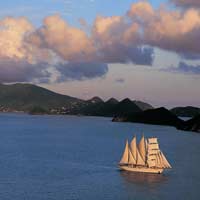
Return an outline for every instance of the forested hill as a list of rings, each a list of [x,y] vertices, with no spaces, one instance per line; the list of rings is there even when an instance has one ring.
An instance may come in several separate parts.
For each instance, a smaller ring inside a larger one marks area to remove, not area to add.
[[[59,94],[46,89],[35,85],[29,84],[18,84],[8,85],[0,84],[0,103],[1,111],[5,110],[28,111],[34,107],[36,106],[41,107],[48,110],[52,108],[57,108],[70,105],[73,103],[78,103],[82,102],[82,100],[68,96]]]
[[[125,99],[120,102],[113,98],[105,102],[101,99],[99,97],[95,97],[89,100],[83,100],[73,97],[59,94],[38,86],[30,84],[20,84],[18,83],[10,85],[0,84],[0,111],[5,112],[13,112],[18,111],[29,112],[33,114],[71,114],[80,115],[103,116],[108,116],[112,117],[116,115],[120,115],[128,112],[132,113],[136,113],[148,109],[152,109],[152,106],[146,103],[138,101],[133,101],[129,99]]]

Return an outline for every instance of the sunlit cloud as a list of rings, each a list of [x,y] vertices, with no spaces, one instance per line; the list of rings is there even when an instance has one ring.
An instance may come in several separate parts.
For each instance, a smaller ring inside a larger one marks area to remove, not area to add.
[[[154,48],[157,47],[168,51],[175,52],[186,59],[198,59],[200,52],[199,38],[200,32],[200,11],[196,8],[191,8],[180,10],[171,10],[165,7],[154,8],[146,1],[141,1],[132,5],[123,16],[114,16],[106,17],[98,15],[90,27],[84,19],[79,20],[87,30],[75,27],[58,15],[53,15],[46,17],[40,27],[34,27],[32,23],[25,17],[21,17],[17,18],[9,17],[0,20],[0,82],[31,81],[35,80],[49,82],[53,76],[49,69],[53,69],[53,71],[61,77],[57,77],[56,81],[94,79],[92,78],[104,77],[108,71],[108,64],[120,63],[125,64],[129,63],[139,66],[151,66],[155,57]],[[177,69],[187,72],[195,70],[190,66],[191,70],[181,63]]]

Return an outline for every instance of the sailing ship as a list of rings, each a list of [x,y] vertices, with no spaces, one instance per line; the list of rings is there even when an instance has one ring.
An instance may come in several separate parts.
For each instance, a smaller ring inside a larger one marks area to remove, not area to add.
[[[123,155],[119,164],[119,168],[122,170],[130,171],[134,172],[155,173],[159,173],[157,174],[163,173],[164,169],[168,169],[172,168],[161,150],[160,150],[157,138],[151,138],[145,139],[143,135],[141,139],[138,146],[136,140],[136,135],[129,144],[127,139],[126,143],[125,148]]]

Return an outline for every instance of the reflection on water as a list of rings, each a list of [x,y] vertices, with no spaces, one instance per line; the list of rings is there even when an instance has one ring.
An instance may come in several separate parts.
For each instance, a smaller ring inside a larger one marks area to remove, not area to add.
[[[120,173],[123,183],[126,192],[129,197],[136,197],[136,193],[140,193],[141,200],[142,199],[160,199],[159,195],[160,193],[160,191],[163,185],[167,185],[168,183],[168,178],[166,175],[162,174],[161,174],[142,173],[123,171],[120,172]],[[149,196],[149,198],[146,197]]]
[[[143,173],[137,173],[125,171],[121,171],[121,175],[125,181],[125,182],[133,184],[148,185],[159,185],[164,183],[167,182],[168,178],[168,177],[163,174],[159,174]]]

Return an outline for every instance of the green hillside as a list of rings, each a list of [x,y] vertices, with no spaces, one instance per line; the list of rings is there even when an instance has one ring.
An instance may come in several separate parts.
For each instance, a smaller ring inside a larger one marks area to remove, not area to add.
[[[39,106],[40,106],[46,109],[54,108],[71,105],[72,102],[77,103],[81,102],[81,100],[68,96],[59,94],[37,86],[29,84],[20,84],[8,85],[0,84],[0,106],[2,110],[2,107],[12,109],[18,110],[27,111],[34,107]]]
[[[27,112],[33,114],[68,114],[79,115],[102,116],[107,116],[112,117],[116,115],[123,115],[129,113],[136,113],[152,107],[150,105],[139,101],[139,106],[133,101],[129,99],[125,99],[120,102],[113,98],[112,98],[105,102],[99,97],[94,97],[87,101],[65,95],[59,94],[38,86],[30,84],[21,84],[17,83],[17,84],[10,85],[0,84],[0,111],[5,112],[9,112],[22,111]]]

